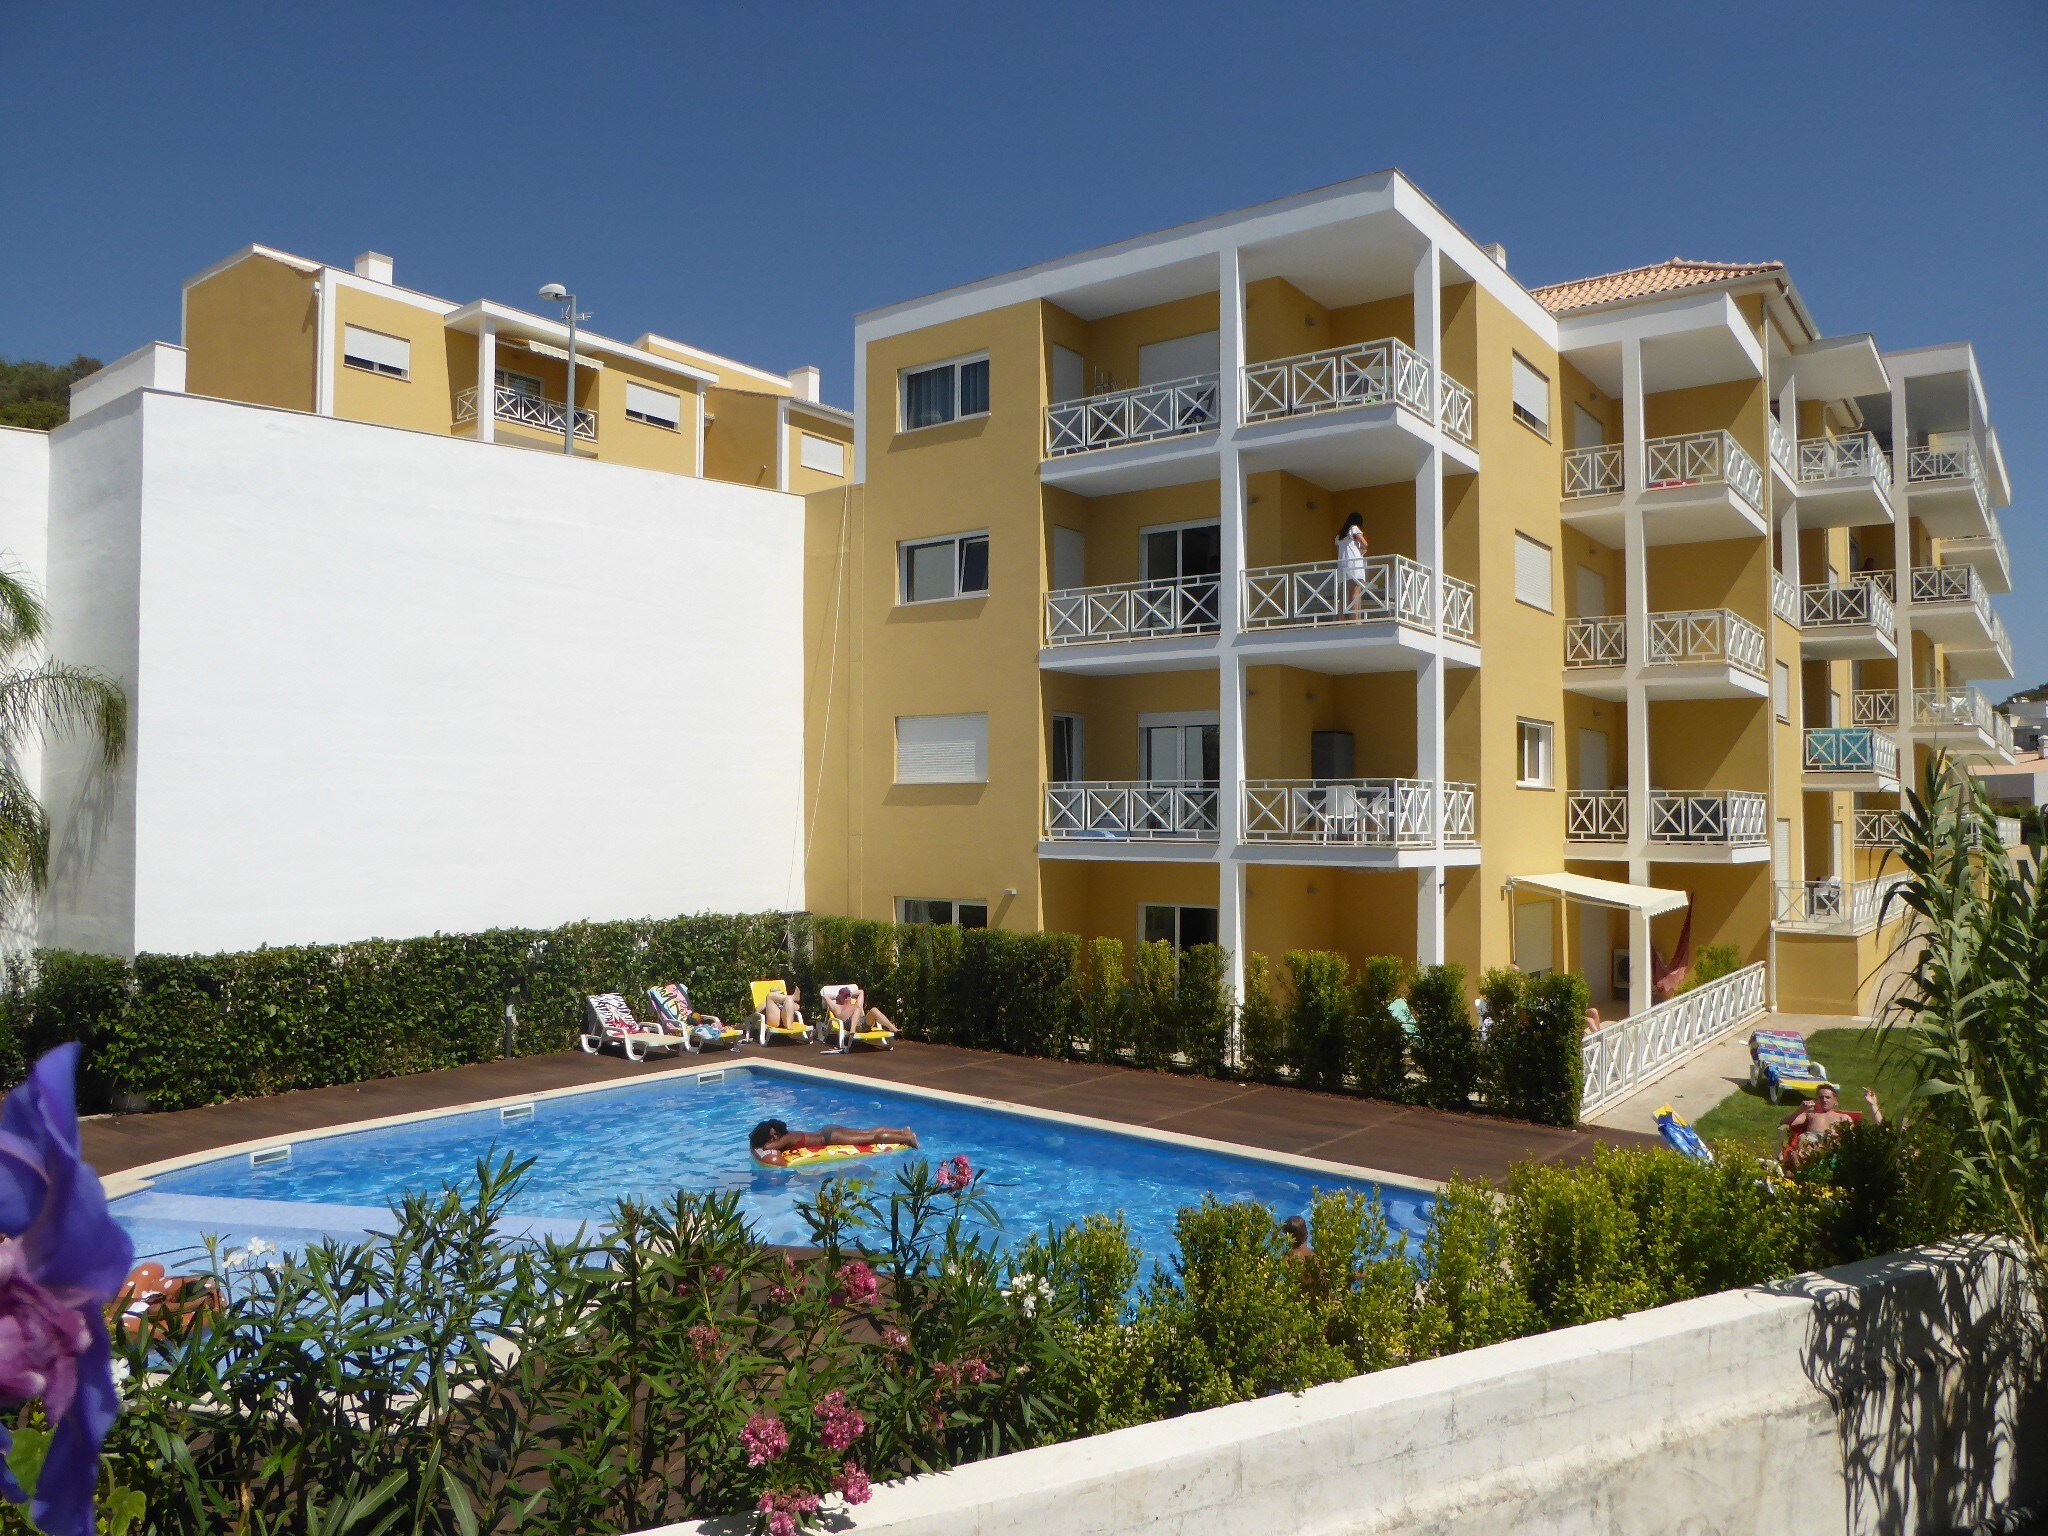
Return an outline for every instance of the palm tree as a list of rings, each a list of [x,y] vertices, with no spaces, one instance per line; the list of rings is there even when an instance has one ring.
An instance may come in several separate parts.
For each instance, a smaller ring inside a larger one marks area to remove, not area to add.
[[[48,874],[49,821],[34,789],[20,774],[19,759],[29,743],[53,732],[83,731],[98,740],[102,764],[111,769],[124,756],[128,725],[128,699],[119,684],[99,671],[51,660],[44,649],[48,617],[40,597],[24,573],[0,565],[0,911],[13,911],[42,890]]]

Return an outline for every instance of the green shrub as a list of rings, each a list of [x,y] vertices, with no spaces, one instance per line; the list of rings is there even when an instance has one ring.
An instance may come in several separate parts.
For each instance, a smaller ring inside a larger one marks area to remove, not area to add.
[[[1478,986],[1478,1002],[1487,1021],[1478,1044],[1478,1090],[1487,1107],[1502,1114],[1514,1114],[1515,1088],[1524,1067],[1526,979],[1518,970],[1498,968],[1484,972]]]
[[[1316,951],[1293,951],[1285,956],[1293,982],[1293,999],[1287,1024],[1297,1082],[1301,1085],[1326,1091],[1341,1091],[1344,1087],[1354,1002],[1348,962],[1341,954]]]
[[[1245,996],[1239,1015],[1240,1060],[1235,1064],[1239,1074],[1256,1082],[1279,1082],[1290,1057],[1285,1017],[1272,995],[1270,965],[1264,954],[1247,954],[1245,964]]]
[[[1224,1075],[1233,1005],[1228,992],[1229,953],[1216,945],[1197,945],[1179,955],[1175,993],[1176,1035],[1180,1056],[1193,1071],[1212,1077]]]
[[[1086,1043],[1086,1059],[1101,1064],[1116,1064],[1131,1046],[1132,993],[1126,981],[1122,942],[1105,936],[1086,941],[1079,957],[1077,1028]]]
[[[1730,974],[1742,968],[1741,951],[1735,944],[1704,945],[1698,952],[1684,983],[1677,989],[1681,992],[1688,991]]]
[[[1416,1022],[1415,1063],[1422,1076],[1422,1101],[1434,1108],[1460,1110],[1467,1108],[1476,1085],[1478,1064],[1477,1040],[1471,1014],[1464,997],[1464,972],[1462,966],[1447,964],[1427,967],[1418,972],[1409,989],[1408,1001]]]
[[[1133,1064],[1153,1070],[1171,1066],[1175,1043],[1178,980],[1174,946],[1164,941],[1139,944],[1133,953],[1133,972],[1130,1005],[1130,1037]]]
[[[1351,1009],[1352,1027],[1347,1046],[1347,1071],[1358,1091],[1372,1097],[1398,1100],[1406,1096],[1408,1084],[1407,1042],[1404,1029],[1392,1009],[1407,983],[1408,963],[1394,956],[1368,957],[1360,966]]]
[[[1583,1073],[1582,1040],[1588,990],[1583,979],[1575,973],[1554,974],[1531,980],[1518,972],[1494,969],[1481,978],[1480,997],[1490,1020],[1478,1052],[1478,1082],[1488,1108],[1502,1114],[1552,1125],[1576,1125]]]
[[[1817,1263],[1831,1265],[1849,1263],[1942,1240],[1964,1225],[1949,1162],[1949,1135],[1941,1125],[1923,1116],[1906,1125],[1896,1121],[1858,1123],[1840,1127],[1820,1151],[1796,1164],[1791,1177],[1798,1185],[1818,1191],[1825,1201],[1816,1218],[1819,1228]]]
[[[1499,1208],[1492,1190],[1478,1182],[1454,1179],[1437,1196],[1430,1225],[1422,1244],[1410,1356],[1419,1359],[1490,1345],[1534,1331],[1539,1324],[1529,1298],[1507,1266],[1508,1247]]]

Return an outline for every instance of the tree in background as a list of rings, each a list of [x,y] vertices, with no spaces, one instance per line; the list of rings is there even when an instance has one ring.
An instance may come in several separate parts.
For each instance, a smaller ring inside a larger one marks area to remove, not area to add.
[[[0,356],[0,425],[49,431],[69,420],[69,390],[73,383],[101,369],[100,361],[80,354],[68,364],[56,365],[25,359],[10,361]]]
[[[47,614],[38,594],[21,572],[0,567],[0,909],[13,910],[43,887],[47,876],[49,841],[47,817],[34,789],[22,775],[20,764],[26,747],[50,732],[83,732],[97,741],[103,763],[112,768],[124,755],[129,705],[121,687],[98,670],[53,661],[46,653]]]

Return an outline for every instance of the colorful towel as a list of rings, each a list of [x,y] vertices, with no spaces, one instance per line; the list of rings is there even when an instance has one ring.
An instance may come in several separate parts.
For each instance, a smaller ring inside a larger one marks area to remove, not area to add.
[[[1714,1159],[1712,1153],[1692,1127],[1667,1104],[1658,1110],[1655,1117],[1659,1134],[1672,1149],[1682,1155],[1699,1161],[1711,1163]]]

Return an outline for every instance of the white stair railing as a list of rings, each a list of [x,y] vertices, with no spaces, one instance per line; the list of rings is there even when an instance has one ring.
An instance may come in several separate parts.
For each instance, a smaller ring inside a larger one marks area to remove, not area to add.
[[[1047,405],[1045,456],[1053,458],[1207,430],[1218,426],[1220,375],[1209,373]]]
[[[1651,1082],[1718,1039],[1765,1013],[1765,965],[1759,962],[1677,996],[1625,1021],[1587,1033],[1582,1042],[1583,1083],[1580,1103],[1582,1116]]]

